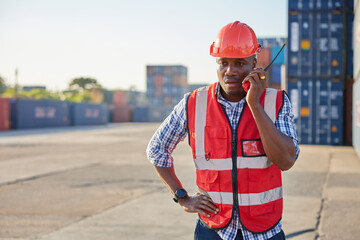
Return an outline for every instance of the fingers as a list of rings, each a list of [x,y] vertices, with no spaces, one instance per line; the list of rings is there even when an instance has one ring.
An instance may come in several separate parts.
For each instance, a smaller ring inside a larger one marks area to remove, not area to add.
[[[190,212],[197,212],[205,216],[210,217],[210,213],[214,214],[218,214],[219,210],[210,197],[200,193],[198,193],[193,196],[185,200],[181,200],[181,204],[185,211]]]
[[[261,91],[265,85],[266,87],[266,76],[264,71],[260,68],[254,68],[245,78],[242,83],[245,91],[248,92],[250,85],[255,87],[256,85]]]
[[[254,69],[253,69],[247,77],[251,78],[256,82],[260,80],[264,80],[266,79],[266,75],[264,71],[260,68],[256,68]]]
[[[209,213],[217,214],[219,211],[219,210],[215,204],[213,202],[211,198],[204,195],[202,195],[198,198],[201,198],[198,203],[198,212],[201,214],[205,216],[210,217],[210,215]]]

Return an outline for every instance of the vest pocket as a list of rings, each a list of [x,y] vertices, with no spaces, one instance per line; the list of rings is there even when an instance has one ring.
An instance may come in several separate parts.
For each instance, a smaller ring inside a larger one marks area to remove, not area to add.
[[[197,170],[196,173],[197,171],[196,177],[197,185],[200,189],[205,191],[208,192],[220,192],[219,171],[211,170]]]
[[[231,136],[227,127],[219,127],[205,126],[205,153],[206,157],[217,158],[224,158],[232,156],[229,150],[229,139],[231,139]]]
[[[262,139],[241,139],[241,143],[242,155],[244,157],[253,157],[266,156],[261,140]]]

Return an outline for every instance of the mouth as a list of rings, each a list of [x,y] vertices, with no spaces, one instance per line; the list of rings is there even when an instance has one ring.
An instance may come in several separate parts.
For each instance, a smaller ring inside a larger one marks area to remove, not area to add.
[[[234,86],[234,87],[242,84],[242,82],[239,78],[231,77],[228,77],[224,78],[224,83],[230,87]]]

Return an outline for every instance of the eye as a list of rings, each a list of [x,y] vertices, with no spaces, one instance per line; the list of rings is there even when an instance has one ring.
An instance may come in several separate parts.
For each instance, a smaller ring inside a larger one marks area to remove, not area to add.
[[[223,60],[220,60],[219,63],[219,65],[223,67],[228,65],[228,62]]]
[[[240,66],[241,67],[245,65],[245,63],[240,61],[235,63],[237,65],[235,66]]]

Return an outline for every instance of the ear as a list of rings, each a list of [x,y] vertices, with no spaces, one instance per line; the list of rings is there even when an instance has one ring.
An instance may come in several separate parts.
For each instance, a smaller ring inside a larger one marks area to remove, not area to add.
[[[253,68],[255,68],[257,64],[257,59],[258,58],[254,57],[253,62]]]

